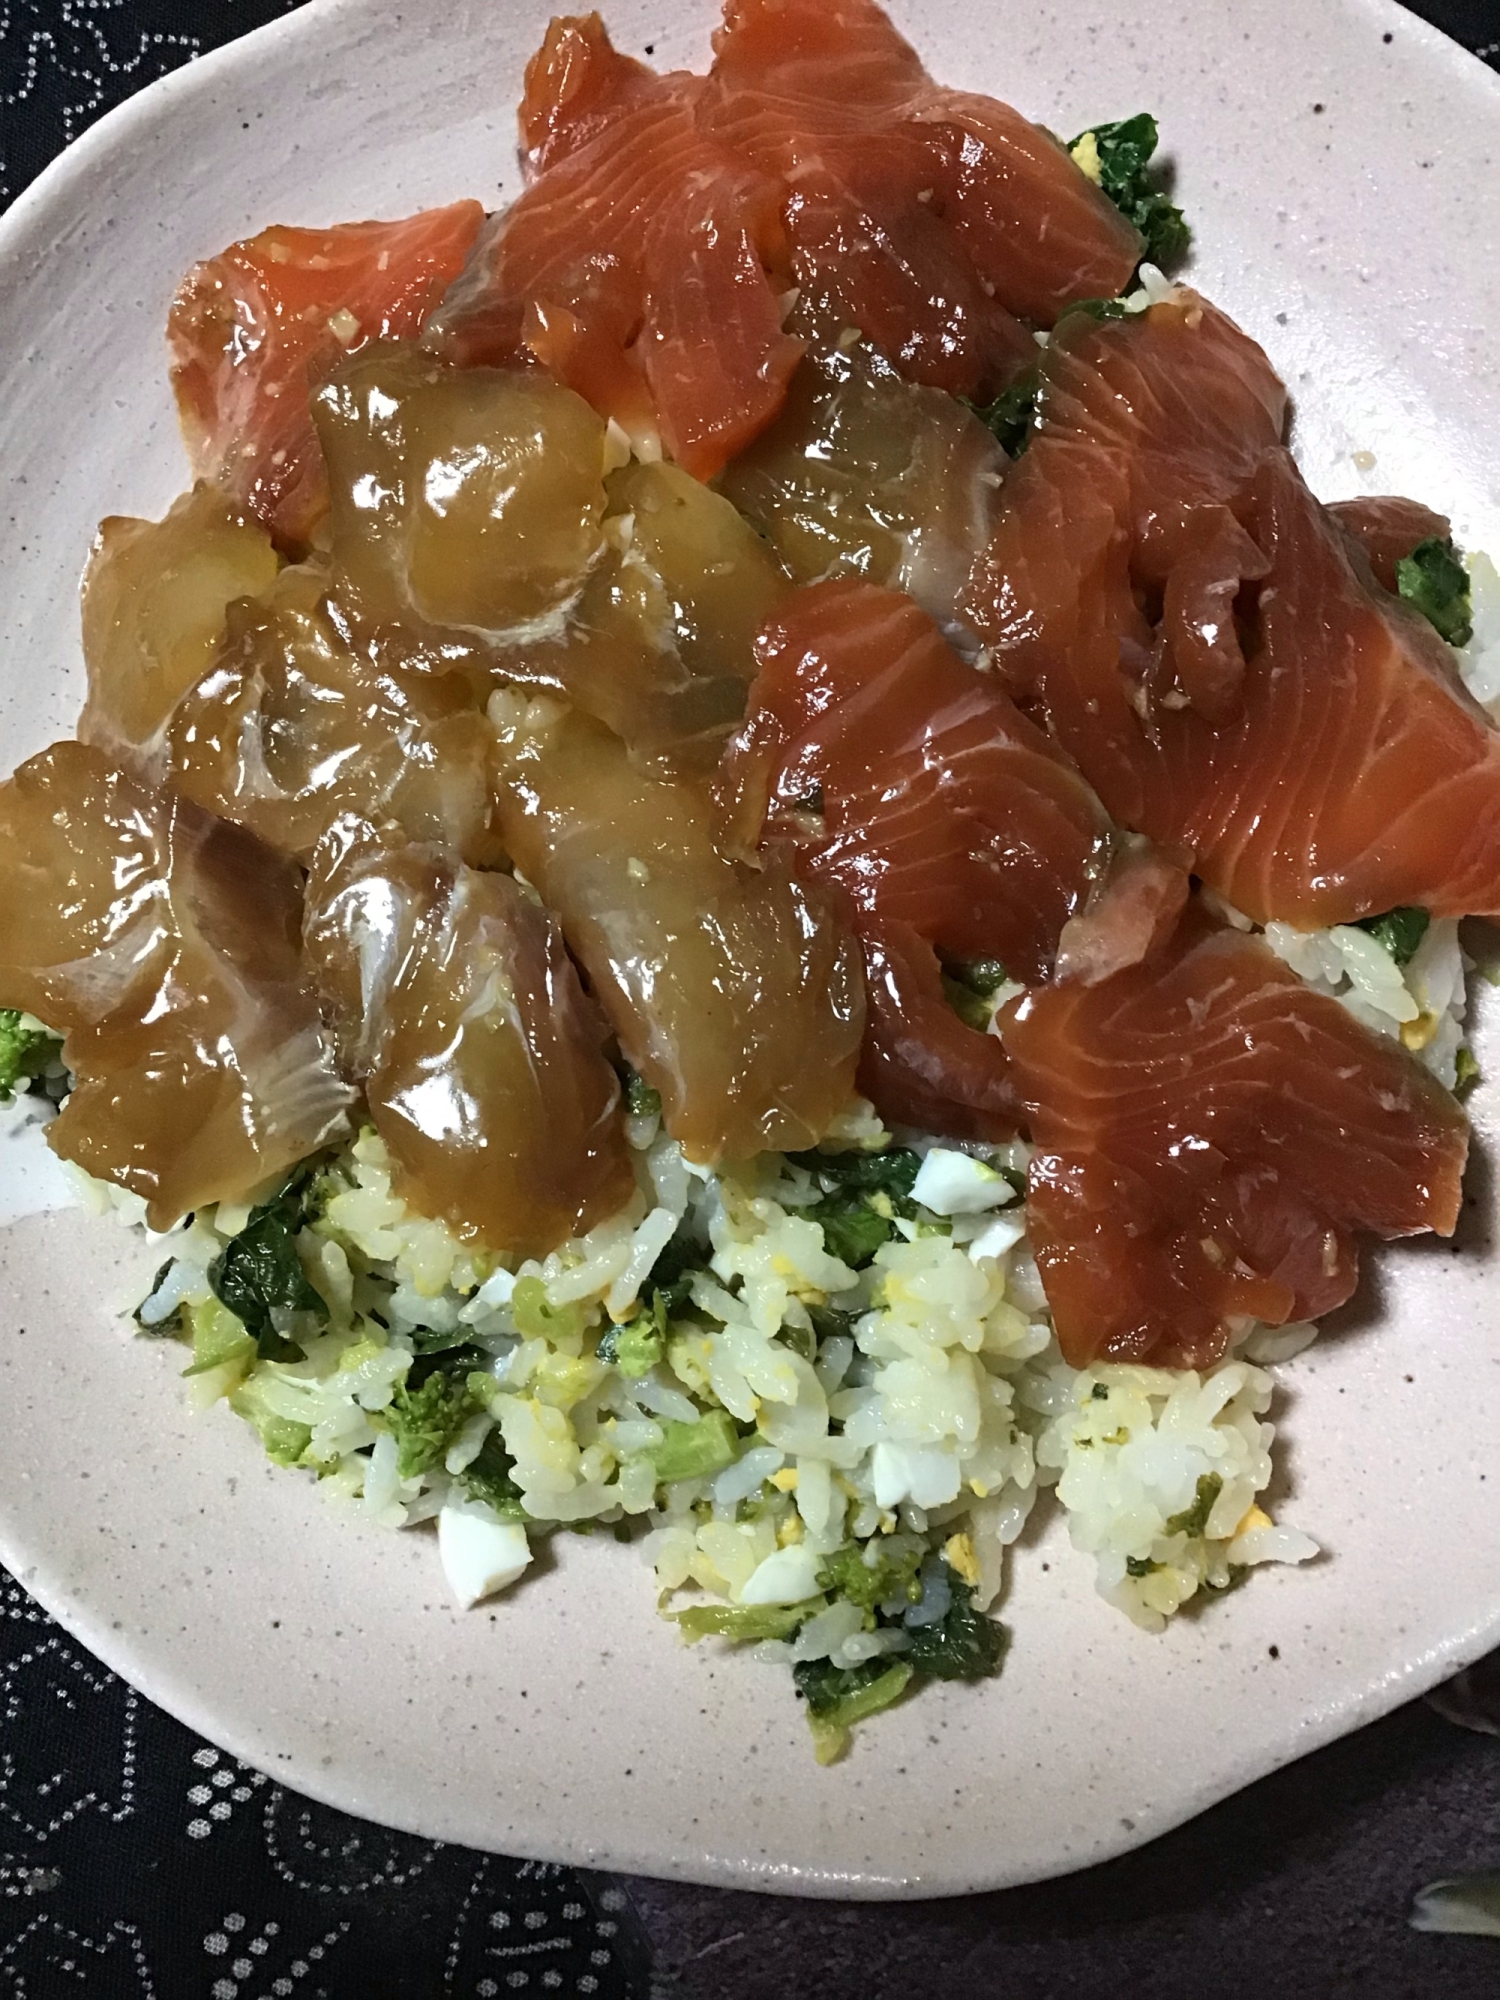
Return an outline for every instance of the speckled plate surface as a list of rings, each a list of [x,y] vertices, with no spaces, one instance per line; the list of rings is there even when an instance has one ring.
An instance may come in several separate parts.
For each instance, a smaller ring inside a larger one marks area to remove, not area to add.
[[[1005,1613],[1015,1643],[997,1684],[930,1690],[863,1732],[843,1765],[819,1773],[783,1676],[707,1647],[686,1651],[654,1616],[650,1572],[615,1544],[562,1536],[518,1595],[465,1616],[449,1608],[429,1534],[383,1535],[324,1504],[310,1481],[273,1471],[234,1418],[185,1412],[171,1352],[129,1340],[112,1314],[140,1294],[153,1254],[108,1222],[44,1208],[55,1192],[34,1141],[0,1144],[0,1289],[0,1557],[105,1661],[194,1728],[308,1794],[411,1831],[516,1853],[808,1895],[918,1896],[994,1887],[1067,1870],[1147,1839],[1278,1764],[1390,1708],[1500,1641],[1500,1273],[1488,1244],[1495,1199],[1488,1166],[1499,1086],[1476,1096],[1480,1140],[1460,1246],[1410,1246],[1377,1257],[1361,1302],[1286,1377],[1279,1512],[1321,1538],[1329,1559],[1270,1575],[1152,1640],[1106,1608],[1054,1522],[1017,1550]],[[1256,0],[1240,6],[1121,0],[905,0],[893,9],[942,79],[999,93],[1061,131],[1149,106],[1159,114],[1199,246],[1194,276],[1264,341],[1295,392],[1299,454],[1320,493],[1403,490],[1446,509],[1470,545],[1499,547],[1500,85],[1474,60],[1383,0]],[[0,761],[6,767],[71,727],[80,697],[75,585],[96,519],[108,511],[157,513],[186,477],[166,385],[162,324],[175,280],[194,259],[271,220],[321,222],[515,190],[512,111],[544,0],[316,0],[311,7],[149,89],[74,146],[0,224]],[[624,47],[702,66],[710,0],[620,0],[609,19]],[[1500,1031],[1492,1017],[1477,1035],[1485,1071],[1500,1076]]]

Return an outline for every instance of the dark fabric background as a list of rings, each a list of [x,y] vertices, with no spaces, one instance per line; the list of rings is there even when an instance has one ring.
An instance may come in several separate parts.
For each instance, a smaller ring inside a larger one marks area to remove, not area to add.
[[[1260,1995],[1361,1996],[1361,2000],[1495,2000],[1500,1993],[1500,1941],[1418,1936],[1405,1923],[1412,1890],[1435,1875],[1500,1864],[1500,1747],[1416,1705],[1273,1777],[1138,1854],[1056,1883],[951,1903],[876,1906],[803,1903],[640,1881],[627,1883],[415,1841],[316,1807],[191,1736],[92,1661],[0,1572],[0,2000],[486,2000],[512,1995],[629,2000],[1039,2000],[1150,1993],[1154,2000],[1260,2000]],[[169,68],[285,12],[297,0],[0,0],[0,207],[94,119]],[[1500,67],[1500,0],[1422,0],[1419,12]]]

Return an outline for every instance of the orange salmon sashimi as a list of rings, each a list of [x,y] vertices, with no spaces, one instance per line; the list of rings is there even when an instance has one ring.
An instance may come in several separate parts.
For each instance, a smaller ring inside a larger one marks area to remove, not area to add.
[[[1056,141],[999,101],[934,85],[919,59],[872,0],[728,0],[699,123],[789,186],[787,226],[803,311],[825,324],[857,326],[913,379],[957,393],[991,392],[1036,358],[1022,319],[1049,325],[1064,304],[1120,292],[1141,255],[1141,238]]]
[[[1312,992],[1254,936],[1210,926],[1195,907],[1157,956],[1093,985],[1066,979],[1003,1008],[998,1022],[1035,1143],[1028,1194],[1028,1228],[1064,1355],[1076,1367],[1102,1359],[1203,1368],[1219,1358],[1242,1314],[1275,1325],[1325,1314],[1349,1297],[1357,1278],[1356,1231],[1392,1238],[1430,1230],[1450,1235],[1458,1216],[1468,1125],[1454,1097],[1393,1038],[1371,1033],[1337,1001]]]
[[[887,1116],[960,1136],[1009,1137],[1017,1127],[999,1043],[962,1023],[943,998],[940,961],[1002,960],[1009,976],[1026,983],[1048,976],[1063,928],[1084,907],[1108,860],[1112,829],[1095,796],[1055,745],[1021,714],[992,677],[962,662],[909,597],[870,585],[840,580],[799,591],[761,629],[748,718],[720,770],[720,799],[741,842],[789,843],[803,873],[837,889],[865,946],[871,1001],[861,1084]]]
[[[638,441],[654,440],[691,475],[707,480],[776,415],[802,347],[782,326],[787,276],[780,184],[699,129],[694,108],[703,80],[683,73],[660,76],[612,48],[598,15],[554,21],[529,69],[519,118],[536,176],[514,205],[491,220],[463,274],[429,324],[425,339],[434,352],[467,365],[538,361]]]
[[[539,1257],[626,1205],[635,1191],[619,1113],[620,1085],[603,1052],[608,1030],[600,1012],[583,994],[557,925],[509,876],[464,868],[437,847],[411,844],[348,815],[334,823],[313,859],[306,924],[309,954],[334,1016],[347,1066],[363,1085],[371,1116],[392,1157],[398,1190],[425,1216],[442,1218],[463,1236],[516,1257]]]
[[[300,956],[300,873],[243,831],[120,770],[97,748],[65,740],[30,760],[0,788],[0,827],[10,866],[9,894],[0,906],[0,1001],[35,1013],[61,1031],[74,1086],[46,1137],[55,1153],[145,1198],[150,1226],[164,1230],[190,1209],[243,1194],[346,1134],[351,1096],[339,1075]]]
[[[1043,359],[1039,428],[1005,484],[1000,524],[973,571],[963,602],[1012,693],[1066,748],[1120,824],[1190,850],[1197,875],[1251,918],[1317,929],[1412,904],[1449,916],[1500,911],[1500,733],[1463,688],[1451,650],[1410,607],[1380,588],[1341,524],[1313,498],[1280,440],[1286,396],[1262,351],[1221,313],[1188,292],[1139,313],[1100,321],[1083,312],[1063,318]]]
[[[1398,591],[1397,565],[1422,542],[1429,539],[1448,540],[1451,534],[1451,521],[1421,503],[1401,496],[1366,496],[1329,505],[1328,513],[1367,561],[1377,582],[1388,592]]]
[[[192,269],[176,296],[167,322],[174,391],[195,477],[209,480],[256,513],[285,545],[303,546],[327,509],[326,480],[308,409],[309,392],[338,359],[372,339],[412,337],[462,268],[483,220],[482,205],[467,199],[399,221],[352,223],[325,229],[272,227]]]

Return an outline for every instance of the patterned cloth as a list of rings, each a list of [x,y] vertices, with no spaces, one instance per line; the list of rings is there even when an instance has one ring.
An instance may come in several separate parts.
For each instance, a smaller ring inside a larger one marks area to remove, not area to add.
[[[0,1994],[7,2000],[52,2000],[65,1994],[96,2000],[408,2000],[548,2000],[645,2000],[650,1987],[643,1935],[621,1887],[568,1869],[483,1855],[377,1828],[305,1800],[193,1736],[108,1672],[49,1620],[11,1579],[0,1572]]]
[[[623,1888],[604,1877],[479,1854],[389,1832],[304,1800],[196,1738],[136,1695],[64,1634],[0,1571],[0,2000],[472,2000],[512,1996],[646,2000],[651,1987],[646,1939]],[[0,208],[13,199],[65,144],[130,93],[194,56],[289,11],[299,0],[0,0]],[[1500,13],[1495,0],[1422,0],[1420,12],[1500,66]],[[792,1954],[783,1991],[819,1991],[818,1954],[798,1970]],[[956,1963],[940,1990],[962,1995],[966,1979]]]

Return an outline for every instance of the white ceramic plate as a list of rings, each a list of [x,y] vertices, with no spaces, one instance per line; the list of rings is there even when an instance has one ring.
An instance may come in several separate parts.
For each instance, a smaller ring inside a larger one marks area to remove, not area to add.
[[[0,1556],[83,1641],[145,1693],[236,1754],[324,1801],[422,1834],[510,1852],[802,1894],[935,1895],[1012,1883],[1090,1863],[1160,1832],[1266,1771],[1401,1702],[1500,1641],[1500,1297],[1486,1243],[1494,1202],[1484,1159],[1500,1086],[1477,1095],[1480,1143],[1466,1243],[1382,1254],[1363,1311],[1288,1373],[1289,1488],[1279,1509],[1323,1540],[1331,1560],[1273,1574],[1152,1640],[1104,1606],[1056,1528],[1020,1548],[1005,1614],[1015,1645],[998,1683],[927,1691],[862,1733],[844,1765],[819,1773],[784,1675],[705,1647],[688,1652],[654,1616],[650,1572],[610,1542],[556,1537],[556,1568],[490,1610],[451,1611],[428,1536],[371,1532],[325,1505],[311,1482],[271,1470],[236,1419],[183,1411],[172,1353],[124,1338],[110,1311],[136,1297],[153,1258],[112,1225],[63,1212],[20,1220],[0,1235]],[[1479,64],[1384,0],[1260,0],[1232,8],[1170,0],[898,0],[895,11],[943,79],[996,91],[1061,131],[1147,107],[1159,113],[1198,240],[1197,279],[1266,343],[1296,392],[1302,461],[1324,497],[1396,489],[1447,508],[1470,544],[1500,549],[1500,361],[1492,330],[1500,320],[1500,85]],[[106,511],[156,513],[186,478],[167,390],[162,325],[173,286],[190,262],[270,220],[324,222],[515,190],[512,111],[545,0],[318,0],[303,12],[157,85],[85,136],[0,225],[0,756],[5,767],[72,727],[81,691],[74,588],[96,519]],[[703,65],[711,0],[619,0],[609,19],[625,48]],[[23,1208],[46,1192],[21,1169],[9,1194]],[[1494,1021],[1478,1042],[1486,1070],[1500,1074]]]

